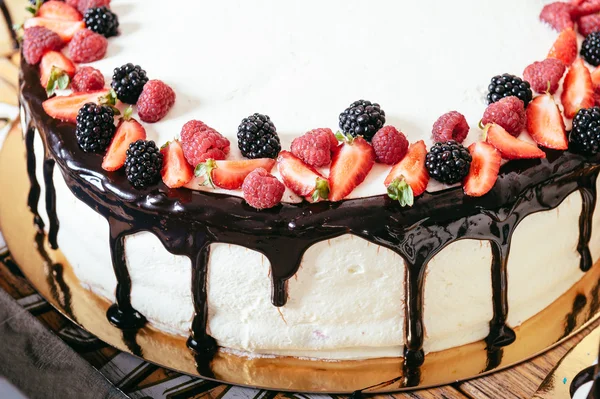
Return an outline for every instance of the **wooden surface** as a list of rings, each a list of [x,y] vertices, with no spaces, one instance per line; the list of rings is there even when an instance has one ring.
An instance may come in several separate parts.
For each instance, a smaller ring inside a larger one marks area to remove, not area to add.
[[[567,351],[584,337],[594,326],[592,326],[575,338],[537,358],[508,370],[470,381],[434,389],[404,394],[388,395],[397,398],[431,399],[436,398],[458,399],[471,398],[483,399],[492,398],[531,398],[542,381]],[[80,346],[78,352],[93,365],[102,371],[111,374],[110,365],[120,356],[117,351],[90,337],[73,339],[73,334],[80,334],[68,321],[42,300],[22,277],[7,256],[2,257],[0,249],[0,287],[19,300],[46,325],[73,347]],[[18,83],[18,55],[12,49],[8,34],[8,28],[2,19],[0,26],[0,101],[14,105],[18,103],[17,99]],[[124,390],[132,396],[139,391],[153,392],[152,388],[167,381],[174,381],[181,377],[169,371],[151,365],[133,381],[127,381]],[[194,398],[204,397],[213,398],[220,398],[239,389],[204,381],[201,389],[197,389],[198,383],[193,384],[197,393],[185,397]],[[27,0],[5,0],[8,6],[15,22],[21,21],[26,14],[23,10]],[[306,398],[307,395],[260,393],[255,397],[297,397]]]

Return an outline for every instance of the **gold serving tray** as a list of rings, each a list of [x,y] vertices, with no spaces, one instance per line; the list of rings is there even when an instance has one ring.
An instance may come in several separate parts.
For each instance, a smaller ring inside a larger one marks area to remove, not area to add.
[[[506,348],[500,365],[496,370],[485,372],[487,356],[483,341],[427,355],[422,370],[421,386],[411,388],[401,387],[402,358],[394,358],[333,362],[291,358],[253,358],[237,356],[222,350],[217,354],[211,365],[216,380],[225,383],[278,390],[313,392],[346,393],[365,389],[365,393],[398,391],[438,386],[476,377],[499,370],[529,359],[564,341],[600,317],[600,312],[591,312],[599,300],[600,262],[571,289],[550,306],[516,329],[517,341]],[[12,255],[25,275],[42,296],[58,310],[83,328],[107,343],[123,351],[132,353],[131,343],[122,331],[112,326],[105,316],[110,303],[82,287],[61,251],[51,251],[46,241],[34,228],[33,217],[26,205],[29,185],[26,169],[25,148],[20,130],[16,125],[10,132],[0,153],[0,226]],[[193,354],[186,346],[186,339],[162,333],[146,326],[137,333],[134,351],[146,360],[164,367],[195,376],[199,376]],[[574,306],[581,303],[581,295],[586,295],[585,307]],[[107,273],[112,273],[112,267],[107,264]]]

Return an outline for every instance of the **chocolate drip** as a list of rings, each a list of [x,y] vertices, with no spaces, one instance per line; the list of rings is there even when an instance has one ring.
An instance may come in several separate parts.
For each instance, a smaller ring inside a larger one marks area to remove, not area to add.
[[[562,338],[566,337],[574,331],[577,326],[577,319],[578,317],[584,309],[587,303],[587,300],[586,296],[582,294],[578,294],[575,298],[573,303],[571,312],[566,316],[565,323],[565,328],[563,333]]]
[[[591,390],[589,394],[588,399],[600,399],[600,350],[599,353],[599,359],[598,364],[596,364],[593,375],[594,382]]]
[[[0,8],[12,41],[13,45],[13,49],[19,49],[19,43],[16,32],[13,28],[13,23],[11,14],[6,5],[4,0],[0,0]]]
[[[581,256],[581,261],[580,266],[582,271],[589,271],[593,264],[594,263],[589,249],[589,242],[591,237],[592,227],[592,218],[596,203],[596,180],[591,176],[584,176],[581,180],[581,187],[580,191],[582,196],[582,212],[580,216],[580,234],[577,249]]]
[[[25,139],[27,163],[27,170],[30,184],[30,188],[28,196],[28,206],[34,217],[34,222],[38,229],[38,230],[43,231],[44,227],[44,223],[38,211],[39,200],[41,193],[41,189],[36,176],[36,159],[34,151],[34,140],[36,132],[35,128],[33,126],[29,126],[26,132]]]
[[[46,193],[45,192],[46,209],[49,221],[48,239],[52,249],[58,249],[57,236],[59,227],[59,223],[56,211],[56,194],[54,185],[53,174],[55,163],[54,159],[50,158],[44,160],[43,167],[43,174]]]

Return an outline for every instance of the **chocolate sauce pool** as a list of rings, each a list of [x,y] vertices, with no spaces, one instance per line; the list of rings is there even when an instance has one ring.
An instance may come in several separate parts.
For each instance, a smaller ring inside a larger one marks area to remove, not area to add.
[[[73,125],[50,118],[41,107],[46,95],[40,84],[37,69],[21,61],[21,102],[30,118],[26,138],[28,173],[31,186],[28,204],[39,227],[43,225],[36,210],[41,191],[35,175],[36,156],[32,148],[36,127],[44,141],[43,167],[49,223],[49,242],[55,248],[59,222],[56,216],[53,177],[55,163],[73,194],[105,218],[110,226],[110,243],[113,267],[117,281],[116,302],[108,311],[108,319],[123,331],[132,348],[136,350],[135,333],[147,320],[131,306],[131,281],[125,260],[124,238],[141,231],[154,233],[170,253],[189,257],[192,264],[191,289],[195,312],[188,344],[195,353],[201,375],[211,376],[210,362],[217,348],[215,340],[207,334],[207,307],[206,278],[210,243],[225,243],[239,245],[264,254],[270,262],[272,282],[272,304],[284,307],[288,298],[287,282],[297,271],[305,251],[318,242],[347,234],[352,234],[394,251],[406,261],[405,295],[407,309],[397,309],[405,314],[406,339],[403,366],[403,386],[417,386],[420,381],[420,368],[424,361],[423,297],[425,274],[428,262],[448,245],[463,239],[488,240],[492,247],[493,261],[491,266],[493,311],[489,334],[486,339],[488,358],[486,371],[500,366],[504,347],[515,341],[515,333],[506,323],[508,311],[507,286],[507,265],[513,233],[522,220],[533,213],[554,209],[570,194],[580,191],[583,202],[578,250],[581,255],[581,270],[588,271],[592,265],[589,247],[593,211],[596,203],[596,180],[600,171],[599,156],[589,158],[569,152],[547,151],[547,159],[513,161],[503,166],[497,182],[491,192],[480,198],[466,197],[460,187],[421,196],[412,208],[403,208],[384,195],[335,203],[325,202],[314,204],[281,204],[273,209],[257,211],[237,197],[182,189],[172,190],[162,184],[145,190],[135,190],[127,181],[122,171],[110,173],[101,169],[102,155],[85,154],[77,145]]]

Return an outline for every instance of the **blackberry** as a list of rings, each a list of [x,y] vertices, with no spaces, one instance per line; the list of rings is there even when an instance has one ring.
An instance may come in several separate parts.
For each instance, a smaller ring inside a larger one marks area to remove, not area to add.
[[[125,170],[126,176],[130,183],[136,188],[141,189],[158,183],[161,177],[161,172],[163,161],[163,156],[154,141],[140,140],[130,144],[126,152]]]
[[[75,133],[79,146],[84,152],[99,153],[105,151],[114,135],[116,128],[114,122],[114,112],[111,107],[103,105],[98,105],[94,103],[87,103],[79,109],[76,121],[76,129]]]
[[[600,107],[593,107],[588,109],[580,109],[574,117],[572,130],[569,135],[569,140],[571,149],[577,152],[592,155],[597,154],[600,150]]]
[[[119,23],[117,15],[111,11],[105,6],[102,7],[90,8],[86,10],[84,17],[85,24],[88,29],[92,31],[100,34],[108,38],[109,37],[116,36],[118,32]]]
[[[281,150],[280,140],[273,123],[268,116],[256,112],[255,114],[243,119],[239,126],[237,135],[238,139],[238,146],[244,156],[249,159],[264,158],[276,158]]]
[[[379,104],[364,100],[358,100],[353,103],[339,115],[339,127],[345,134],[349,134],[353,136],[363,136],[366,140],[370,142],[377,131],[384,126],[386,120],[385,116],[385,112],[381,109]]]
[[[586,36],[582,44],[580,52],[581,56],[590,64],[594,66],[600,66],[600,32],[594,32]]]
[[[127,104],[136,104],[137,101],[142,92],[144,86],[149,80],[145,71],[138,65],[134,66],[131,62],[115,69],[113,75],[111,86],[115,91],[118,99]]]
[[[515,96],[523,101],[526,108],[533,96],[529,81],[524,81],[518,77],[509,74],[505,74],[493,77],[488,87],[489,92],[487,96],[488,104],[494,103],[505,97]]]
[[[472,160],[472,156],[465,147],[453,140],[445,142],[437,143],[431,148],[426,157],[426,167],[431,177],[443,183],[450,184],[454,184],[463,180],[468,174]]]

